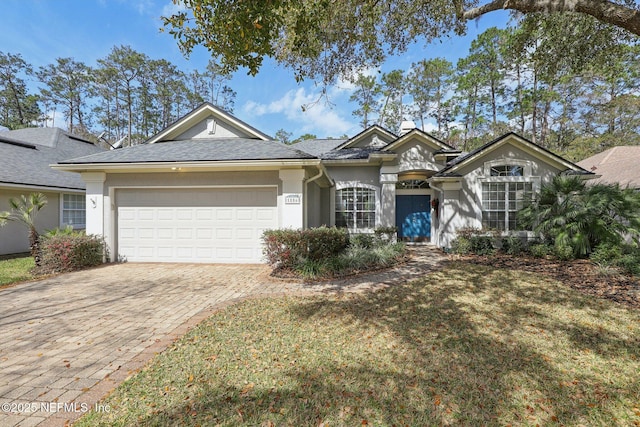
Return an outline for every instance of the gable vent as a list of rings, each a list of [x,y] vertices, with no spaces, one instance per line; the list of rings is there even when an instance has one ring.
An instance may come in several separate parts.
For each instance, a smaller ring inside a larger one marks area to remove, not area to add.
[[[207,118],[207,130],[209,135],[214,135],[216,131],[216,122],[213,118],[209,118],[208,120]]]

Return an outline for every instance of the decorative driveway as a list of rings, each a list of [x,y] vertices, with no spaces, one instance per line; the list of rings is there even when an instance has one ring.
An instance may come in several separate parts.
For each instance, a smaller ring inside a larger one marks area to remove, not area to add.
[[[396,268],[343,280],[310,285],[276,280],[268,276],[269,269],[263,265],[217,265],[125,263],[61,275],[0,290],[0,405],[0,426],[61,426],[90,410],[109,410],[95,405],[102,397],[193,326],[217,310],[244,298],[264,295],[303,294],[319,292],[359,292],[390,286],[424,275],[443,260],[443,255],[433,247],[414,248],[412,260]]]

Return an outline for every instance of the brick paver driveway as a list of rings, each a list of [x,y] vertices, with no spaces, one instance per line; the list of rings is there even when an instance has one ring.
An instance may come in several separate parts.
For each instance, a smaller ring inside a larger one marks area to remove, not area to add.
[[[274,294],[326,291],[359,291],[387,285],[423,274],[443,257],[432,248],[417,251],[413,261],[392,270],[339,282],[324,283],[312,286],[275,280],[268,277],[268,267],[261,265],[203,265],[126,263],[66,274],[35,282],[25,283],[0,291],[0,383],[0,426],[64,425],[65,421],[79,417],[115,386],[191,327],[220,307],[244,297]]]

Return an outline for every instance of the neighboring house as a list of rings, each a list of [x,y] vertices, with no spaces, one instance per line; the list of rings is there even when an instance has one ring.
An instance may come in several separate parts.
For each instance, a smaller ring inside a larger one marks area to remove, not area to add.
[[[628,186],[640,189],[640,157],[640,146],[617,146],[576,163],[588,171],[594,172],[598,177],[591,182],[598,183],[613,184],[618,183],[624,187]]]
[[[17,130],[0,132],[0,211],[10,210],[9,199],[36,192],[41,192],[47,197],[48,203],[37,215],[36,224],[40,232],[61,226],[70,225],[80,229],[85,227],[85,184],[78,174],[54,170],[49,165],[68,158],[94,154],[104,150],[83,139],[67,133],[59,128],[28,128]],[[0,228],[0,255],[25,252],[29,251],[28,233],[22,224],[11,222]]]
[[[260,131],[209,104],[205,103],[141,145],[59,162],[55,169],[80,173],[87,186],[87,232],[103,234],[115,259],[121,257],[134,261],[199,262],[261,262],[261,232],[271,228],[304,228],[324,225],[346,227],[352,232],[372,232],[376,227],[397,226],[399,238],[409,241],[429,241],[441,247],[449,247],[458,228],[487,226],[507,231],[518,230],[515,215],[527,194],[535,191],[556,174],[567,173],[589,176],[593,174],[515,134],[508,134],[466,155],[424,132],[414,129],[400,136],[375,125],[347,140],[311,140],[288,146],[275,141]]]

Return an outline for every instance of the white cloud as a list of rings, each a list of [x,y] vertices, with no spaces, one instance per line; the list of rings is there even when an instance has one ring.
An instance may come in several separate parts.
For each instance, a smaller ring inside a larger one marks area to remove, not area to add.
[[[186,10],[186,8],[184,4],[180,1],[181,2],[174,3],[173,1],[169,1],[169,3],[163,6],[162,10],[161,15],[165,17],[168,17],[172,15]]]
[[[280,98],[267,104],[251,101],[246,102],[242,108],[249,117],[261,116],[269,114],[281,114],[289,121],[299,125],[298,130],[302,133],[313,133],[320,137],[329,136],[337,136],[354,131],[355,124],[343,118],[322,99],[319,93],[308,93],[305,88],[298,88],[287,92]]]
[[[353,71],[350,75],[346,75],[340,76],[336,84],[332,86],[332,90],[337,92],[344,91],[351,92],[355,90],[357,86],[351,81],[356,78],[359,73],[365,76],[377,76],[380,72],[380,67],[368,67],[366,68],[362,68],[358,70]]]

